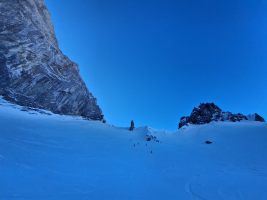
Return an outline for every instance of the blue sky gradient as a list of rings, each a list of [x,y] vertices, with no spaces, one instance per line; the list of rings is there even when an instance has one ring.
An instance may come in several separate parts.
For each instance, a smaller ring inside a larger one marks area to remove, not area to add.
[[[175,130],[181,116],[190,114],[192,108],[202,102],[215,102],[224,110],[246,114],[256,112],[267,118],[267,2],[262,0],[157,0],[71,0],[63,1],[45,0],[50,11],[61,50],[80,66],[81,74],[89,89],[96,96],[108,122],[120,126],[128,126],[131,119],[135,120],[137,126],[148,125],[157,128]]]

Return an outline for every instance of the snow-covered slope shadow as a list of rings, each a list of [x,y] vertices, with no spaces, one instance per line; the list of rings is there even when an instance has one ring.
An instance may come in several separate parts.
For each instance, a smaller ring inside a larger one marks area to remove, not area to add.
[[[0,100],[0,199],[6,200],[13,199],[56,200],[81,199],[138,199],[167,199],[196,200],[201,199],[218,200],[222,199],[263,200],[267,199],[267,123],[249,122],[232,123],[228,122],[212,123],[208,125],[190,126],[173,133],[157,131],[147,127],[139,128],[131,132],[126,129],[114,127],[103,123],[84,120],[76,117],[60,116],[44,111],[25,110],[24,108],[10,104],[6,101]],[[205,144],[206,140],[213,143]]]

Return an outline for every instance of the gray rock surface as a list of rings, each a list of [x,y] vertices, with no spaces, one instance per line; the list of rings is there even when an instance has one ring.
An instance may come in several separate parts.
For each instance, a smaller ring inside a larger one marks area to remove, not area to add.
[[[44,109],[60,114],[73,115],[79,115],[89,119],[98,120],[103,120],[102,112],[97,103],[95,98],[88,90],[80,76],[78,66],[62,53],[58,45],[53,26],[51,22],[49,13],[45,5],[44,0],[0,0],[0,95],[9,101],[14,102],[20,105]]]

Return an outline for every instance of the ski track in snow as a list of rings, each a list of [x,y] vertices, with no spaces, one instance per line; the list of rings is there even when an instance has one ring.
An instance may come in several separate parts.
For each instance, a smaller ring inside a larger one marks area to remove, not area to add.
[[[185,184],[185,191],[191,195],[192,199],[199,200],[206,200],[206,199],[193,190],[193,186],[195,183],[196,178],[197,180],[197,176],[196,176],[192,178]]]

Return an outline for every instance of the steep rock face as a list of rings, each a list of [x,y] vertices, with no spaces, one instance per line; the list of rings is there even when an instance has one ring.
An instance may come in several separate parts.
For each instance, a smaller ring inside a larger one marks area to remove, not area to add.
[[[192,113],[188,116],[182,117],[179,124],[179,128],[191,124],[205,124],[209,123],[213,121],[228,121],[235,122],[245,120],[258,121],[263,122],[265,121],[261,116],[256,113],[255,114],[246,116],[242,114],[238,113],[239,114],[234,114],[230,112],[225,112],[221,110],[218,106],[213,103],[203,103],[198,106],[198,107],[193,109]]]
[[[80,115],[89,119],[98,120],[103,120],[102,112],[93,96],[88,90],[80,76],[78,66],[62,53],[58,45],[48,11],[43,0],[0,0],[0,95],[7,99],[20,105],[46,109],[59,114],[76,115]]]

